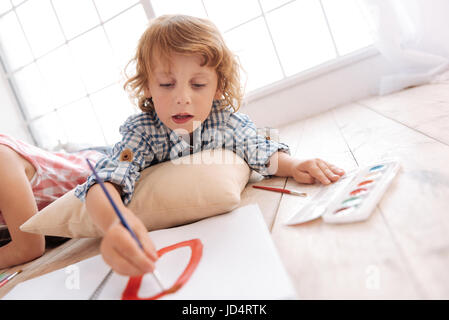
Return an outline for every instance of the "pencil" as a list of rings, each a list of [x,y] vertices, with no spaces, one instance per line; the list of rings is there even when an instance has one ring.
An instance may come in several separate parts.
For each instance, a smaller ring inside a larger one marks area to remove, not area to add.
[[[302,192],[299,192],[282,188],[273,187],[263,186],[253,185],[253,188],[256,188],[271,191],[283,193],[300,196],[303,197],[307,196],[307,194]]]
[[[136,235],[130,227],[118,208],[104,185],[103,181],[98,175],[90,161],[86,157],[86,160],[95,177],[109,201],[120,220],[122,224],[129,232],[134,239],[143,251],[143,247]],[[162,289],[163,291],[165,290],[160,280],[160,276],[158,274],[156,270],[154,270],[153,275],[158,284]]]
[[[22,270],[18,270],[20,271],[14,272],[14,273],[9,275],[2,280],[0,282],[0,289],[3,286],[18,274],[22,272]]]

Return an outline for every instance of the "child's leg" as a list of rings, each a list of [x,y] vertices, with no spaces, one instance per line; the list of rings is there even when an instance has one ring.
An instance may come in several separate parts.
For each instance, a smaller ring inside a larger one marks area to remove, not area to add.
[[[10,148],[0,145],[0,210],[7,225],[12,241],[0,248],[0,269],[27,262],[42,255],[45,249],[45,243],[44,236],[20,231],[19,227],[38,211],[35,199],[33,193],[22,158]]]

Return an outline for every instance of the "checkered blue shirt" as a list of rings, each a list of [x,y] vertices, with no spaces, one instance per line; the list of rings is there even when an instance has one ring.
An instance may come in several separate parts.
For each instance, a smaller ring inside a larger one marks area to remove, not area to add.
[[[288,145],[267,139],[263,136],[257,134],[257,128],[247,115],[237,112],[233,113],[229,108],[221,109],[214,104],[208,117],[193,134],[193,145],[188,143],[174,131],[165,126],[154,112],[141,113],[130,116],[120,128],[120,132],[123,137],[121,141],[115,144],[110,155],[99,160],[95,168],[98,174],[104,181],[108,181],[122,187],[122,200],[126,206],[132,198],[135,184],[139,178],[141,171],[152,165],[177,158],[204,150],[222,148],[231,150],[247,162],[250,168],[264,175],[269,175],[267,163],[272,154],[278,151],[290,153]],[[83,185],[78,185],[74,194],[83,201],[88,190],[97,181],[92,174]],[[124,161],[120,157],[125,149],[130,149],[132,156],[131,161]]]

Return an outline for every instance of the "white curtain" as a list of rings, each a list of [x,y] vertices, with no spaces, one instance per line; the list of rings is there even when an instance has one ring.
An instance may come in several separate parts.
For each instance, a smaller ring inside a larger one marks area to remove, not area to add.
[[[361,0],[362,8],[365,12],[372,29],[376,47],[381,53],[392,65],[393,73],[382,77],[379,87],[379,94],[382,95],[397,91],[407,87],[419,85],[430,82],[437,76],[449,68],[449,0]]]

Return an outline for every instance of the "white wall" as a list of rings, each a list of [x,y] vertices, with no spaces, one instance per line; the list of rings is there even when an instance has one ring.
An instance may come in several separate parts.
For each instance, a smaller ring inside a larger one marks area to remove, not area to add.
[[[387,61],[372,47],[356,55],[341,58],[339,62],[334,62],[303,74],[291,79],[283,81],[271,88],[261,88],[247,97],[247,104],[242,107],[240,111],[249,115],[258,127],[276,127],[323,112],[337,106],[345,104],[373,95],[377,95],[380,77],[391,72],[391,68]]]
[[[0,68],[0,133],[9,135],[13,137],[33,144],[33,141],[27,129],[26,125],[14,98],[12,91],[11,91],[4,73]]]

